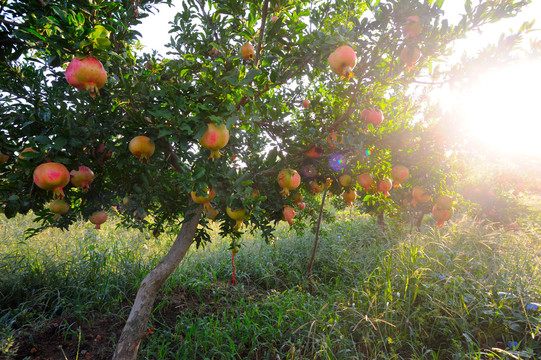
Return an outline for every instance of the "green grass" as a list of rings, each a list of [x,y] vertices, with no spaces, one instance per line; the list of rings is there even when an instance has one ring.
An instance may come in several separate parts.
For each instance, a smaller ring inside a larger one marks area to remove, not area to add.
[[[140,350],[140,359],[278,359],[376,359],[541,359],[541,313],[525,310],[528,303],[541,301],[541,221],[535,215],[521,222],[521,230],[509,232],[494,227],[477,225],[466,219],[436,229],[428,218],[422,234],[409,235],[400,226],[392,226],[386,234],[380,233],[371,219],[346,213],[337,213],[337,223],[324,225],[314,269],[315,293],[308,293],[306,269],[314,237],[311,232],[298,236],[285,225],[278,227],[274,244],[266,246],[257,235],[246,234],[241,240],[241,249],[235,258],[237,286],[231,287],[232,271],[228,239],[221,239],[214,233],[213,242],[204,249],[192,249],[162,289],[150,325],[154,327],[145,339]],[[30,240],[23,241],[23,230],[31,224],[31,215],[10,220],[0,219],[0,330],[0,354],[10,358],[15,353],[21,337],[45,327],[53,319],[65,319],[57,332],[67,341],[82,345],[89,341],[87,328],[105,318],[120,327],[126,317],[140,281],[165,252],[173,239],[165,236],[156,239],[145,233],[117,229],[114,221],[105,224],[100,232],[87,224],[77,224],[68,233],[50,229]],[[110,334],[101,359],[110,356],[117,334]],[[66,358],[75,359],[78,353],[66,353]],[[517,341],[516,348],[508,345]]]

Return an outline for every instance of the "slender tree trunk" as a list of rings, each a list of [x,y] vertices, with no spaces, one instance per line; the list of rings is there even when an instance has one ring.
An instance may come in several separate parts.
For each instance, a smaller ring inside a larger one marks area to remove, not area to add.
[[[138,291],[128,319],[124,327],[115,351],[113,356],[113,360],[135,360],[142,340],[146,334],[148,323],[158,291],[165,281],[176,268],[184,257],[193,242],[198,224],[202,213],[202,206],[199,206],[185,214],[185,218],[189,220],[182,224],[180,231],[169,251],[156,267],[148,273],[142,282]]]
[[[378,212],[377,215],[377,225],[380,231],[385,231],[385,221],[383,212]]]
[[[309,290],[311,294],[313,290],[312,270],[315,259],[318,244],[320,228],[320,224],[321,224],[324,205],[328,188],[326,185],[322,197],[322,202],[320,208],[316,230],[314,244],[311,258],[309,262],[307,272],[309,284]]]

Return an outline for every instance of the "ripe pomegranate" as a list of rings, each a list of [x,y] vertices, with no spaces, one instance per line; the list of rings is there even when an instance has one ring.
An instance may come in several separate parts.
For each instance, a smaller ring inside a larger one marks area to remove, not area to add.
[[[418,203],[425,203],[431,200],[431,195],[424,189],[420,187],[417,186],[413,188],[412,193],[413,201],[412,199],[411,203],[414,207]]]
[[[56,199],[58,200],[53,200],[49,205],[49,210],[57,215],[54,216],[56,220],[60,219],[61,215],[62,215],[68,212],[70,207],[69,206],[64,200],[62,200]]]
[[[309,184],[311,193],[314,194],[316,194],[324,190],[324,186],[315,180],[312,180]]]
[[[18,157],[20,158],[18,159],[25,159],[25,156],[22,155],[26,152],[30,152],[37,153],[37,151],[29,147],[27,147],[23,149],[20,153]]]
[[[216,194],[212,186],[210,189],[206,188],[205,189],[207,196],[197,196],[196,192],[194,191],[191,192],[191,196],[193,201],[198,204],[204,204],[204,209],[207,210],[210,206],[210,201],[214,198]]]
[[[249,43],[245,43],[241,48],[240,52],[244,59],[245,60],[253,60],[255,55],[254,46]]]
[[[387,178],[383,178],[385,179],[381,179],[378,183],[378,191],[382,192],[386,198],[387,197],[390,196],[389,190],[392,188],[392,183],[391,179]]]
[[[421,55],[419,47],[415,45],[416,46],[406,46],[401,52],[401,60],[406,64],[406,68],[408,71],[414,69],[416,64],[419,59]]]
[[[331,53],[328,58],[329,64],[333,72],[343,78],[349,78],[353,77],[353,70],[356,65],[357,57],[354,50],[349,46],[341,46]]]
[[[305,202],[299,202],[301,203],[297,203],[297,207],[301,210],[304,210],[306,206]]]
[[[90,96],[94,98],[97,95],[99,95],[99,90],[105,85],[107,78],[107,73],[100,61],[91,56],[88,56],[82,59],[76,58],[71,61],[66,70],[65,73],[66,78],[69,84],[78,89],[89,91]]]
[[[305,99],[302,103],[302,105],[304,108],[308,108],[309,107],[311,103],[309,99]]]
[[[292,219],[294,218],[295,214],[295,212],[293,208],[288,205],[285,205],[283,211],[284,220],[288,222],[290,226],[293,224]]]
[[[452,217],[454,213],[454,208],[444,209],[439,208],[437,204],[435,204],[432,211],[434,217],[437,221],[437,226],[440,227],[444,224],[444,222],[448,220]]]
[[[420,35],[422,31],[422,27],[420,23],[420,18],[416,15],[412,15],[414,16],[409,16],[406,21],[402,27],[402,31],[406,39],[411,40],[415,39],[418,35]]]
[[[246,210],[243,208],[238,209],[233,211],[230,207],[227,207],[226,210],[227,213],[230,218],[236,221],[236,225],[234,226],[234,230],[237,231],[239,230],[243,223],[243,222],[247,215],[246,214]]]
[[[343,187],[347,187],[351,186],[353,182],[353,178],[349,175],[348,174],[344,174],[339,177],[339,182]]]
[[[435,203],[440,209],[448,209],[452,208],[453,203],[453,199],[449,196],[445,195],[441,195],[436,198]]]
[[[0,165],[4,164],[9,158],[10,157],[6,154],[2,154],[4,153],[0,152]]]
[[[300,192],[296,192],[298,193],[295,193],[294,197],[294,201],[297,205],[298,204],[303,201],[303,196]]]
[[[374,181],[372,176],[368,173],[364,173],[357,176],[357,183],[367,192],[368,192]]]
[[[229,131],[224,123],[218,126],[211,122],[207,124],[207,129],[203,136],[199,140],[200,144],[207,149],[211,151],[209,158],[214,161],[215,158],[220,158],[222,155],[219,150],[226,146],[229,140],[230,136]]]
[[[272,16],[270,20],[272,23],[276,22],[279,18],[277,17],[279,16]]]
[[[107,213],[104,211],[96,211],[89,216],[89,221],[93,224],[95,224],[95,228],[97,229],[101,229],[100,225],[107,221]]]
[[[338,141],[338,137],[335,131],[332,131],[329,135],[326,140],[329,145],[329,150],[331,150],[331,151],[337,148],[336,144],[343,144],[343,138],[340,137],[340,141]]]
[[[294,190],[300,185],[301,177],[295,169],[287,168],[280,171],[277,178],[278,183],[282,189],[281,194],[284,196],[288,196],[290,190]]]
[[[354,189],[350,189],[349,191],[345,191],[342,196],[344,200],[348,205],[349,206],[351,206],[353,202],[356,198],[356,193]]]
[[[382,123],[384,117],[382,112],[373,108],[366,108],[362,110],[361,114],[361,118],[363,119],[368,123],[370,123],[374,125],[372,126],[377,126]]]
[[[46,190],[52,190],[54,194],[54,198],[64,198],[64,194],[62,188],[68,184],[70,180],[70,176],[69,172],[65,166],[59,163],[51,162],[47,163],[44,163],[40,165],[34,170],[33,179],[36,185],[40,188]]]
[[[102,165],[105,161],[109,160],[113,156],[113,152],[107,148],[107,147],[104,143],[100,143],[92,148],[90,153],[92,157],[98,160],[99,160],[98,164]]]
[[[92,170],[84,166],[80,166],[78,171],[72,170],[70,173],[72,177],[71,180],[72,184],[77,187],[82,189],[85,192],[89,190],[89,185],[93,182],[94,178],[94,174]]]
[[[129,144],[129,148],[130,152],[142,162],[147,163],[149,162],[149,159],[153,154],[155,150],[155,143],[151,142],[150,138],[146,136],[136,136],[131,140]]]
[[[323,152],[323,150],[321,147],[313,146],[311,149],[306,152],[305,153],[306,156],[313,159],[320,157]]]
[[[391,172],[391,176],[394,183],[394,187],[401,187],[401,183],[405,181],[408,178],[409,174],[409,169],[402,165],[397,165],[395,166],[394,166]]]

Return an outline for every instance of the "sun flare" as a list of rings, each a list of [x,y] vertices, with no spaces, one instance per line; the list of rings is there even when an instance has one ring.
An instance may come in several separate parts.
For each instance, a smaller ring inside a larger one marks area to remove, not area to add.
[[[506,154],[523,155],[541,155],[541,144],[540,140],[541,132],[541,65],[537,63],[524,63],[511,66],[506,68],[488,72],[481,76],[476,84],[462,92],[459,96],[459,112],[468,137],[472,142],[482,145],[489,150]]]

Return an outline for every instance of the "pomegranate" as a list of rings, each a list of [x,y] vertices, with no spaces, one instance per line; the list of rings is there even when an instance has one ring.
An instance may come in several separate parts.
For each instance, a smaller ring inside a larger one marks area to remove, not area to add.
[[[245,43],[241,48],[240,52],[244,59],[245,60],[253,60],[255,55],[254,46],[249,43]]]
[[[328,58],[329,64],[333,72],[343,78],[349,78],[353,77],[353,70],[356,65],[357,57],[354,50],[349,46],[341,46],[331,53]]]
[[[405,46],[401,53],[401,60],[406,64],[406,68],[408,71],[414,69],[416,64],[419,59],[421,55],[420,50],[418,46]]]
[[[213,188],[214,187],[210,187],[210,191],[208,188],[205,188],[206,196],[197,196],[196,192],[194,191],[191,192],[191,196],[193,201],[198,204],[204,204],[204,209],[207,210],[210,206],[211,208],[210,202],[215,196],[216,194]]]
[[[70,173],[72,177],[71,180],[72,184],[77,187],[82,189],[85,192],[89,190],[89,185],[93,182],[94,178],[94,174],[92,170],[84,166],[80,166],[78,171],[72,170]]]
[[[212,207],[209,202],[209,204],[205,209],[205,214],[207,218],[213,221],[215,221],[216,217],[219,213],[219,211]]]
[[[306,152],[305,153],[306,156],[313,159],[320,157],[323,152],[323,149],[320,147],[313,146],[311,149]]]
[[[445,209],[439,208],[437,204],[435,204],[432,211],[434,217],[437,221],[437,226],[440,227],[444,224],[444,222],[448,220],[452,217],[454,213],[454,209],[453,208]]]
[[[411,40],[415,39],[418,35],[420,35],[422,31],[422,27],[420,23],[420,18],[416,15],[412,15],[414,16],[409,16],[406,21],[402,27],[402,31],[406,39]]]
[[[361,118],[363,119],[368,123],[370,123],[374,125],[372,126],[377,126],[382,123],[384,117],[382,112],[373,108],[366,108],[362,110],[361,114]]]
[[[95,224],[95,228],[97,229],[101,229],[100,225],[107,221],[107,213],[104,211],[96,211],[89,216],[89,221],[93,224]]]
[[[69,84],[78,89],[89,91],[90,96],[94,98],[97,95],[99,95],[99,90],[105,85],[107,78],[107,74],[101,62],[92,56],[88,56],[82,59],[75,58],[71,61],[66,70],[65,73],[66,78]]]
[[[391,179],[387,178],[383,178],[385,179],[381,179],[378,183],[378,191],[383,193],[385,197],[391,196],[390,195],[389,191],[392,187],[392,183]]]
[[[288,197],[290,190],[294,190],[300,185],[301,177],[295,169],[287,168],[280,171],[277,178],[278,183],[282,189],[281,194]]]
[[[155,150],[155,144],[146,136],[136,136],[131,140],[129,144],[129,148],[130,152],[142,162],[148,163],[149,159],[153,154]]]
[[[301,203],[297,203],[297,207],[301,210],[304,210],[306,206],[305,202],[299,202]]]
[[[293,208],[288,205],[285,205],[283,211],[284,220],[288,222],[290,226],[293,224],[292,219],[294,218],[295,214],[295,212]]]
[[[62,188],[68,184],[70,179],[70,175],[69,172],[65,166],[59,163],[50,162],[48,163],[44,163],[40,165],[34,170],[33,179],[36,185],[43,190],[52,190],[54,194],[54,198],[64,198],[64,194]]]
[[[294,197],[294,201],[297,205],[298,204],[303,201],[303,196],[300,192],[296,192],[298,193],[295,193]]]
[[[435,203],[438,207],[440,209],[448,209],[452,208],[453,203],[453,199],[450,197],[446,195],[441,195],[436,198]]]
[[[352,177],[350,175],[344,174],[339,177],[339,183],[344,187],[348,187],[352,185],[353,181]]]
[[[2,154],[4,153],[0,152],[0,165],[4,164],[5,163],[6,163],[9,158],[10,157],[6,154]]]
[[[340,141],[338,143],[338,137],[335,131],[332,131],[329,135],[326,140],[329,145],[329,150],[331,150],[331,151],[337,148],[336,144],[343,144],[343,138],[340,137]]]
[[[203,136],[199,140],[200,144],[207,149],[211,151],[209,159],[213,160],[216,158],[220,158],[222,155],[219,150],[226,146],[228,142],[230,137],[229,131],[224,123],[218,126],[211,122],[207,124],[207,129]]]
[[[276,16],[272,16],[270,20],[272,23],[276,22],[279,18]]]
[[[25,156],[22,155],[26,152],[30,152],[37,153],[37,151],[29,147],[25,147],[27,148],[24,148],[21,152],[18,157],[20,158],[18,159],[25,159]]]
[[[401,183],[405,181],[408,178],[409,174],[409,169],[402,165],[397,165],[395,166],[394,166],[391,172],[391,176],[394,183],[394,187],[401,187]]]
[[[316,194],[324,190],[324,186],[317,181],[316,180],[312,180],[309,184],[311,193],[314,194]]]
[[[57,215],[54,216],[56,220],[60,219],[61,215],[62,215],[68,212],[70,207],[69,206],[64,200],[57,199],[52,201],[49,205],[49,210]]]
[[[243,208],[238,209],[233,211],[230,207],[227,207],[226,210],[227,213],[230,218],[236,221],[236,225],[235,225],[233,230],[238,231],[242,225],[244,220],[246,217],[246,210]]]
[[[372,176],[368,173],[364,173],[357,176],[357,183],[367,192],[368,192],[374,181]]]
[[[349,191],[345,191],[342,196],[344,200],[348,205],[349,206],[351,206],[353,202],[356,198],[356,193],[354,189],[350,189]]]
[[[308,108],[309,107],[311,103],[309,99],[305,99],[302,103],[302,105],[304,108]]]
[[[417,186],[413,188],[412,193],[413,201],[412,199],[411,203],[414,207],[418,203],[425,203],[431,200],[431,195],[424,189],[420,187]]]

